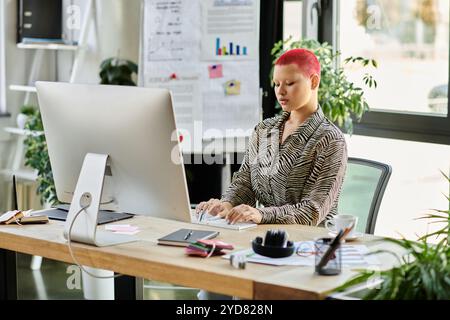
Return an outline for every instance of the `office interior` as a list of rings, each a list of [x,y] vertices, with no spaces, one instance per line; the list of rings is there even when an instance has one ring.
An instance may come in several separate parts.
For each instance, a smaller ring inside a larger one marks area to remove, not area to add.
[[[376,236],[416,240],[418,236],[438,230],[441,225],[420,218],[435,209],[448,210],[449,181],[444,177],[450,175],[450,123],[448,97],[449,75],[449,0],[250,0],[218,1],[224,5],[234,5],[238,10],[248,5],[259,9],[259,15],[254,15],[257,25],[256,53],[251,52],[257,71],[249,77],[258,82],[259,95],[252,95],[253,119],[264,119],[276,116],[279,112],[270,78],[273,60],[271,50],[278,41],[286,40],[285,49],[295,40],[310,39],[328,43],[334,53],[339,52],[333,63],[334,68],[342,68],[348,79],[363,90],[370,109],[359,119],[354,118],[352,133],[341,123],[340,127],[345,135],[349,157],[371,160],[389,165],[392,171],[379,204],[372,234]],[[25,106],[39,107],[34,85],[37,80],[91,84],[100,84],[101,63],[109,58],[129,60],[138,66],[138,72],[131,79],[139,86],[149,85],[143,65],[149,54],[142,50],[151,46],[151,38],[144,37],[145,29],[159,28],[161,21],[152,17],[144,22],[146,9],[157,2],[150,0],[61,0],[61,33],[66,43],[23,42],[18,30],[23,13],[19,5],[37,0],[0,0],[0,213],[12,209],[11,193],[12,175],[16,177],[19,208],[38,210],[52,205],[37,193],[41,182],[37,170],[24,162],[42,161],[42,150],[33,155],[24,142],[30,134],[26,126]],[[81,283],[74,281],[73,265],[45,258],[41,261],[30,255],[19,253],[17,263],[18,299],[86,299]],[[184,156],[190,202],[194,205],[211,198],[220,198],[240,166],[246,147],[233,145],[228,151],[225,146],[213,153],[215,161],[205,161],[199,152],[185,151]],[[143,278],[144,299],[198,299],[199,289],[179,286],[161,281]],[[375,59],[377,65],[364,66],[344,61],[349,56]],[[366,205],[362,203],[364,188],[353,190],[349,202],[351,206]],[[369,87],[364,80],[366,73],[373,77],[378,85]],[[213,39],[208,33],[199,32],[199,43]],[[213,6],[215,2],[201,0],[192,4]],[[98,294],[100,299],[111,299],[111,293]],[[168,72],[167,77],[175,78],[179,75]],[[225,21],[226,17],[218,15],[217,20]],[[177,5],[184,6],[186,1],[179,0]],[[159,64],[153,61],[152,65],[156,70]],[[208,82],[199,84],[208,88]],[[123,113],[128,111],[124,102]]]

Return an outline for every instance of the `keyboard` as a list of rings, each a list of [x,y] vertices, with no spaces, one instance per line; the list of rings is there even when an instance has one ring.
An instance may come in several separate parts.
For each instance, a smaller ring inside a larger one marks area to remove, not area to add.
[[[215,227],[230,229],[235,230],[242,230],[250,228],[254,228],[258,225],[254,223],[250,223],[240,222],[234,224],[230,224],[223,218],[222,218],[215,216],[210,215],[206,213],[202,215],[198,215],[198,217],[196,217],[195,210],[191,210],[191,214],[193,211],[192,218],[192,222],[197,224],[214,226]],[[201,217],[201,221],[199,221],[200,216]]]
[[[33,211],[32,215],[46,215],[49,219],[62,221],[66,221],[68,214],[69,209],[69,205],[61,204],[49,209],[45,209],[37,211]],[[99,210],[97,224],[100,225],[131,218],[135,215],[126,213],[109,211]]]

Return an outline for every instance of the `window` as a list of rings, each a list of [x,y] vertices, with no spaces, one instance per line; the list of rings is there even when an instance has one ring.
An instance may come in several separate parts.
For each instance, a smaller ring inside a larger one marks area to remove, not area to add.
[[[370,72],[378,82],[378,88],[374,90],[370,89],[365,92],[371,111],[364,116],[362,122],[355,127],[355,133],[428,142],[450,144],[450,121],[448,109],[449,67],[449,0],[347,0],[337,2],[339,28],[337,28],[337,47],[341,51],[343,60],[349,56],[362,56],[376,59],[379,65],[377,69]],[[365,70],[350,67],[346,67],[346,74],[351,80],[364,87],[362,80]]]
[[[299,1],[291,1],[285,0],[283,7],[283,39],[287,39],[288,37],[292,36],[292,38],[297,40],[301,38],[302,32],[302,8],[303,4],[301,0]]]
[[[4,6],[5,2],[0,0],[0,115],[6,114],[6,106],[5,77],[5,24]]]
[[[373,109],[420,113],[433,113],[446,116],[448,112],[447,103],[449,47],[449,0],[405,1],[379,0],[375,1],[357,0],[353,0],[345,2],[345,10],[340,10],[340,46],[343,56],[358,55],[370,56],[381,62],[375,76],[379,83],[378,90],[368,91],[367,98]],[[346,74],[355,80],[362,79],[362,71],[348,69]],[[344,36],[351,33],[351,37]]]

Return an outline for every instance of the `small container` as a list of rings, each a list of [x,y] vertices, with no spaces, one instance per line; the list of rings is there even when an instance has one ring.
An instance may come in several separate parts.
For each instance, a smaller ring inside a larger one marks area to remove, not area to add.
[[[320,275],[337,275],[341,273],[342,265],[342,254],[340,244],[331,256],[327,263],[321,266],[319,265],[321,260],[327,252],[330,247],[330,244],[333,242],[334,238],[325,237],[327,238],[320,238],[316,239],[314,243],[315,257],[315,272]]]

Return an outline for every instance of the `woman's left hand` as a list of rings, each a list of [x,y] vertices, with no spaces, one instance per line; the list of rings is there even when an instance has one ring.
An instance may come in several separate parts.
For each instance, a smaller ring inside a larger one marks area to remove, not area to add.
[[[239,222],[253,222],[258,224],[262,221],[262,217],[261,213],[257,209],[247,205],[242,204],[232,208],[226,217],[226,220],[231,224],[233,224]]]

